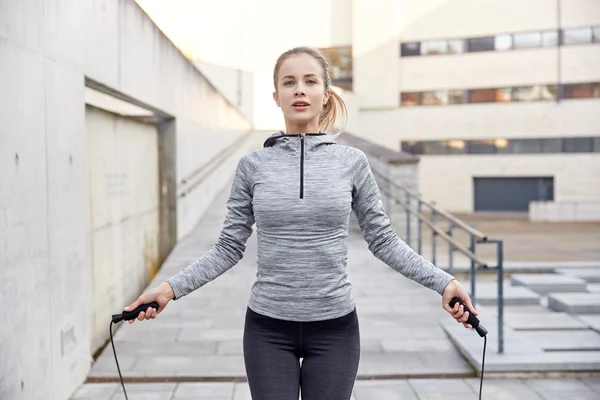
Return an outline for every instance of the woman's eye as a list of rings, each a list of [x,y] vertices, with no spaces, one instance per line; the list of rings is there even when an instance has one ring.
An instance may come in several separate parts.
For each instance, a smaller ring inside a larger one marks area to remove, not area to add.
[[[283,84],[286,85],[292,84],[295,82],[291,81],[288,81]]]
[[[316,83],[315,81],[311,80],[310,79],[307,83],[313,84]]]

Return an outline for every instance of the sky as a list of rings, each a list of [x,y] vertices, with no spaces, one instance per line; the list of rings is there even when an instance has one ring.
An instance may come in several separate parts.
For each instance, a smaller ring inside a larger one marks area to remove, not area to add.
[[[272,100],[272,76],[274,64],[281,53],[295,46],[327,47],[337,44],[350,44],[351,38],[350,24],[340,30],[339,18],[350,18],[349,0],[303,0],[302,2],[285,0],[135,0],[171,41],[190,59],[254,72],[254,121],[257,129],[282,129],[281,113]],[[340,13],[332,14],[332,8],[341,9],[345,4],[346,14]]]

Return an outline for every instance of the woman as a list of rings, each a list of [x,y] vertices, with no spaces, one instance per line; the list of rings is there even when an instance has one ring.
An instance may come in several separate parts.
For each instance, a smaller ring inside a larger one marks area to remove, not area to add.
[[[253,400],[297,400],[300,390],[304,400],[350,400],[359,362],[360,348],[359,326],[350,284],[345,277],[349,213],[355,213],[369,248],[375,256],[407,277],[441,294],[444,308],[467,327],[468,313],[457,306],[452,310],[447,303],[456,296],[473,309],[466,291],[453,277],[425,260],[397,237],[382,207],[379,191],[364,153],[354,148],[338,145],[328,134],[339,114],[345,115],[345,106],[341,98],[331,90],[327,63],[323,55],[313,49],[302,47],[286,51],[277,61],[274,71],[274,100],[285,116],[286,131],[270,135],[263,148],[246,155],[239,161],[227,205],[228,213],[217,243],[198,260],[157,287],[143,294],[125,310],[131,310],[141,304],[157,301],[160,310],[149,309],[138,316],[137,320],[154,319],[172,299],[179,299],[216,278],[235,265],[242,257],[254,223],[257,227],[258,249],[258,271],[246,312],[243,342],[246,372]]]

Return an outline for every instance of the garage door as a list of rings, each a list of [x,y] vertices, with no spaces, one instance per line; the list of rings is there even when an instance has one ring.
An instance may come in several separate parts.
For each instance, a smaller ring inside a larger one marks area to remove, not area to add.
[[[86,130],[88,179],[87,183],[88,235],[88,263],[90,267],[91,349],[97,349],[108,336],[107,326],[111,315],[137,297],[147,285],[156,268],[159,227],[159,171],[158,133],[155,126],[134,121],[87,105],[86,110]]]
[[[473,181],[474,193],[474,211],[528,211],[530,201],[552,201],[554,198],[554,182],[552,177],[487,177],[483,178],[475,177]]]

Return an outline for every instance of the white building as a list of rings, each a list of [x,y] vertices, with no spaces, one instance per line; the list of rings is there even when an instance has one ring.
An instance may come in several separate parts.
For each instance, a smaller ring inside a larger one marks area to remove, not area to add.
[[[426,198],[453,212],[492,211],[526,211],[531,200],[552,200],[559,205],[568,202],[590,202],[600,205],[600,0],[375,0],[355,0],[347,3],[352,9],[352,20],[353,82],[352,107],[359,113],[353,128],[363,137],[391,148],[422,155],[420,166],[420,190]],[[600,207],[593,211],[600,216]]]

